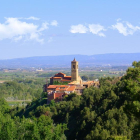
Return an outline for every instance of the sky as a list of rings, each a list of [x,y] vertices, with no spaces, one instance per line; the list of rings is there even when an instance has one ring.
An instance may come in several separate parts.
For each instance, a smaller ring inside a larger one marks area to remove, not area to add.
[[[0,59],[8,59],[28,57],[37,56],[46,56],[65,55],[80,54],[89,55],[111,53],[133,53],[140,52],[140,0],[19,0],[1,0],[0,5]]]

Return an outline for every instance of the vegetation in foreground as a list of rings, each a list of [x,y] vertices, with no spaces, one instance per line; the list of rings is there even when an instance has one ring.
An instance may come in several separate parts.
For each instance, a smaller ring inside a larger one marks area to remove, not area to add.
[[[117,78],[100,78],[100,88],[96,88],[92,87],[84,90],[83,96],[78,96],[75,94],[71,94],[63,99],[65,100],[56,104],[53,100],[48,106],[46,103],[45,94],[40,98],[32,102],[25,107],[27,108],[21,108],[17,107],[11,109],[3,99],[0,100],[0,138],[3,140],[23,139],[30,140],[30,139],[39,140],[46,139],[51,140],[62,140],[64,139],[73,140],[75,139],[80,140],[140,140],[140,124],[139,120],[140,112],[140,85],[139,87],[140,79],[140,62],[133,62],[133,67],[128,69],[125,75],[121,79]]]

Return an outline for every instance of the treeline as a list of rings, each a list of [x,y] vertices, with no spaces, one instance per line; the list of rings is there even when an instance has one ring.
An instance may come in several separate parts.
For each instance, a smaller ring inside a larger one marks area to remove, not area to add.
[[[24,99],[26,100],[35,98],[39,98],[41,95],[43,91],[43,85],[46,83],[41,79],[31,79],[33,80],[29,79],[14,79],[16,80],[6,82],[1,84],[0,85],[0,96],[1,98],[5,98],[9,100],[24,100]]]

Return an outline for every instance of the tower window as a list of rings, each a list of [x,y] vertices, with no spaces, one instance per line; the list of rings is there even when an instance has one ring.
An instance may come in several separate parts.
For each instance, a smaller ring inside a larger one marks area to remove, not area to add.
[[[75,65],[73,65],[73,69],[75,69]]]

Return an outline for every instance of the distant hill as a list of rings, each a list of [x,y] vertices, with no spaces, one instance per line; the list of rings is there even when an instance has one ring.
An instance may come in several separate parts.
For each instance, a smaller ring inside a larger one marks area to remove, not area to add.
[[[75,57],[78,62],[79,60],[79,63],[81,67],[90,66],[96,66],[115,65],[131,65],[133,61],[139,61],[140,59],[140,53],[112,53],[110,54],[106,54],[88,55],[69,55],[51,56],[40,56],[24,58],[11,59],[5,60],[0,60],[0,68],[15,68],[40,67],[70,67],[70,63],[74,58]]]

